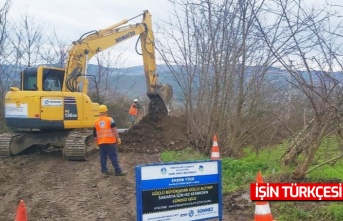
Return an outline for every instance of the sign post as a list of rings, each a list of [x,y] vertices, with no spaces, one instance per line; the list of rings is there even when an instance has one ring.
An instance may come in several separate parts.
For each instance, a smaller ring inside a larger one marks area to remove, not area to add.
[[[200,161],[156,164],[136,165],[136,187],[137,221],[175,221],[206,220],[213,219],[222,220],[222,197],[221,174],[221,163],[219,160],[211,161]]]

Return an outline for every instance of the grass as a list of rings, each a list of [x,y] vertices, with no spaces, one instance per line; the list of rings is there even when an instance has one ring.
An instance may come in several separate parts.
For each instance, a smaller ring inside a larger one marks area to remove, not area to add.
[[[343,205],[340,203],[331,203],[330,205],[324,208],[319,211],[320,213],[319,215],[323,217],[331,217],[331,220],[334,221],[339,221],[343,220]]]
[[[245,155],[247,156],[239,160],[228,158],[222,158],[222,165],[223,193],[230,193],[243,188],[248,188],[250,183],[254,182],[257,172],[261,171],[265,177],[266,176],[279,172],[281,168],[279,164],[279,157],[282,152],[282,146],[277,148],[273,148],[274,151],[262,151],[258,156],[248,148],[244,149]],[[209,158],[194,150],[190,148],[179,151],[166,151],[161,154],[161,159],[165,162],[190,161],[195,160],[208,160]]]
[[[248,190],[250,183],[255,182],[255,178],[258,171],[261,171],[265,180],[272,180],[280,175],[290,173],[294,168],[290,167],[286,168],[281,167],[280,160],[287,146],[286,142],[283,144],[264,148],[256,155],[255,151],[248,147],[243,150],[245,156],[240,159],[222,158],[222,163],[223,193],[231,193],[241,189]],[[343,220],[343,203],[327,202],[321,205],[317,202],[274,202],[273,207],[278,221],[320,220],[331,221]],[[313,182],[325,180],[338,179],[343,180],[343,159],[328,165],[323,165],[307,174]],[[315,159],[310,168],[314,167],[328,160],[338,156],[342,152],[338,148],[339,145],[335,139],[331,137],[324,140],[317,152]],[[164,162],[171,162],[210,159],[199,153],[189,148],[181,151],[169,151],[162,153],[161,157]],[[300,156],[299,160],[303,159]]]
[[[326,164],[310,172],[308,175],[315,180],[317,179],[319,180],[324,178],[327,179],[343,179],[343,159],[336,162],[333,162],[329,164]],[[336,138],[335,140],[333,136],[329,138],[325,139],[320,147],[317,152],[316,155],[315,161],[313,162],[311,166],[313,167],[331,159],[338,156],[338,155],[342,154],[341,150],[338,149],[339,143],[338,145]]]
[[[313,216],[312,213],[313,212],[302,209],[298,204],[300,203],[294,202],[284,202],[280,203],[277,203],[273,208],[276,213],[281,214],[277,216],[277,220],[280,221],[290,221],[307,220],[314,217]]]
[[[274,204],[272,204],[274,212],[276,212],[278,221],[297,221],[302,220],[306,221],[308,220],[319,221],[323,220],[328,221],[343,221],[343,206],[341,203],[331,202],[305,202],[307,203],[299,202],[278,202]]]
[[[162,153],[161,154],[161,158],[163,161],[164,162],[171,162],[184,161],[203,160],[208,160],[209,158],[201,154],[201,153],[190,148],[189,148],[178,151],[165,151]]]

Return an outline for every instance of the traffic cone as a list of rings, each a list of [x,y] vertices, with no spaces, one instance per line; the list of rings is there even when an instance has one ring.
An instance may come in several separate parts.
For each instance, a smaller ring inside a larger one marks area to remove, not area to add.
[[[255,204],[255,210],[254,221],[274,221],[272,216],[268,201],[257,201]],[[257,174],[257,183],[263,183],[263,179],[260,170]]]
[[[219,160],[220,158],[220,156],[218,144],[216,135],[214,135],[213,140],[213,144],[211,154],[211,160]]]
[[[28,220],[27,217],[26,207],[24,201],[22,200],[21,199],[17,209],[17,212],[15,221],[26,221]]]

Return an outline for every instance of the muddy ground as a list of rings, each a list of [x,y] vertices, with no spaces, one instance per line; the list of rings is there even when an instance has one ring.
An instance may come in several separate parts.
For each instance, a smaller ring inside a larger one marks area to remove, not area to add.
[[[105,178],[101,176],[100,171],[99,157],[98,153],[86,161],[68,161],[63,158],[60,152],[54,152],[46,153],[37,151],[27,154],[4,159],[0,159],[0,221],[13,221],[16,213],[16,208],[21,198],[26,204],[29,220],[46,221],[50,220],[67,221],[71,220],[90,221],[136,221],[135,166],[141,164],[161,162],[159,153],[166,149],[181,149],[188,146],[184,119],[170,117],[158,122],[141,121],[127,133],[122,135],[122,144],[119,149],[119,159],[122,167],[128,170],[127,176],[122,177],[112,176]],[[223,196],[223,221],[253,220],[254,204],[240,194]],[[109,164],[110,173],[113,169]]]

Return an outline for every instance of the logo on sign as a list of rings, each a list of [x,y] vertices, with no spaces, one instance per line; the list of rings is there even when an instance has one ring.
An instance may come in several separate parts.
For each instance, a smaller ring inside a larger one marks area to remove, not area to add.
[[[199,171],[204,171],[204,168],[201,164],[199,167]]]
[[[167,169],[164,167],[162,168],[161,169],[161,174],[163,174],[163,175],[167,173]]]
[[[190,218],[191,217],[194,215],[194,211],[192,210],[190,210],[188,214]]]
[[[43,99],[42,103],[44,107],[45,106],[62,106],[62,100],[56,99]]]
[[[20,104],[8,103],[10,104],[5,104],[5,117],[22,117],[24,118],[28,116],[28,111],[27,104]]]
[[[180,214],[180,217],[183,217],[189,215],[186,213],[182,214]]]
[[[198,214],[203,213],[213,212],[213,207],[207,207],[209,208],[199,209],[198,208],[197,213],[200,213]]]

